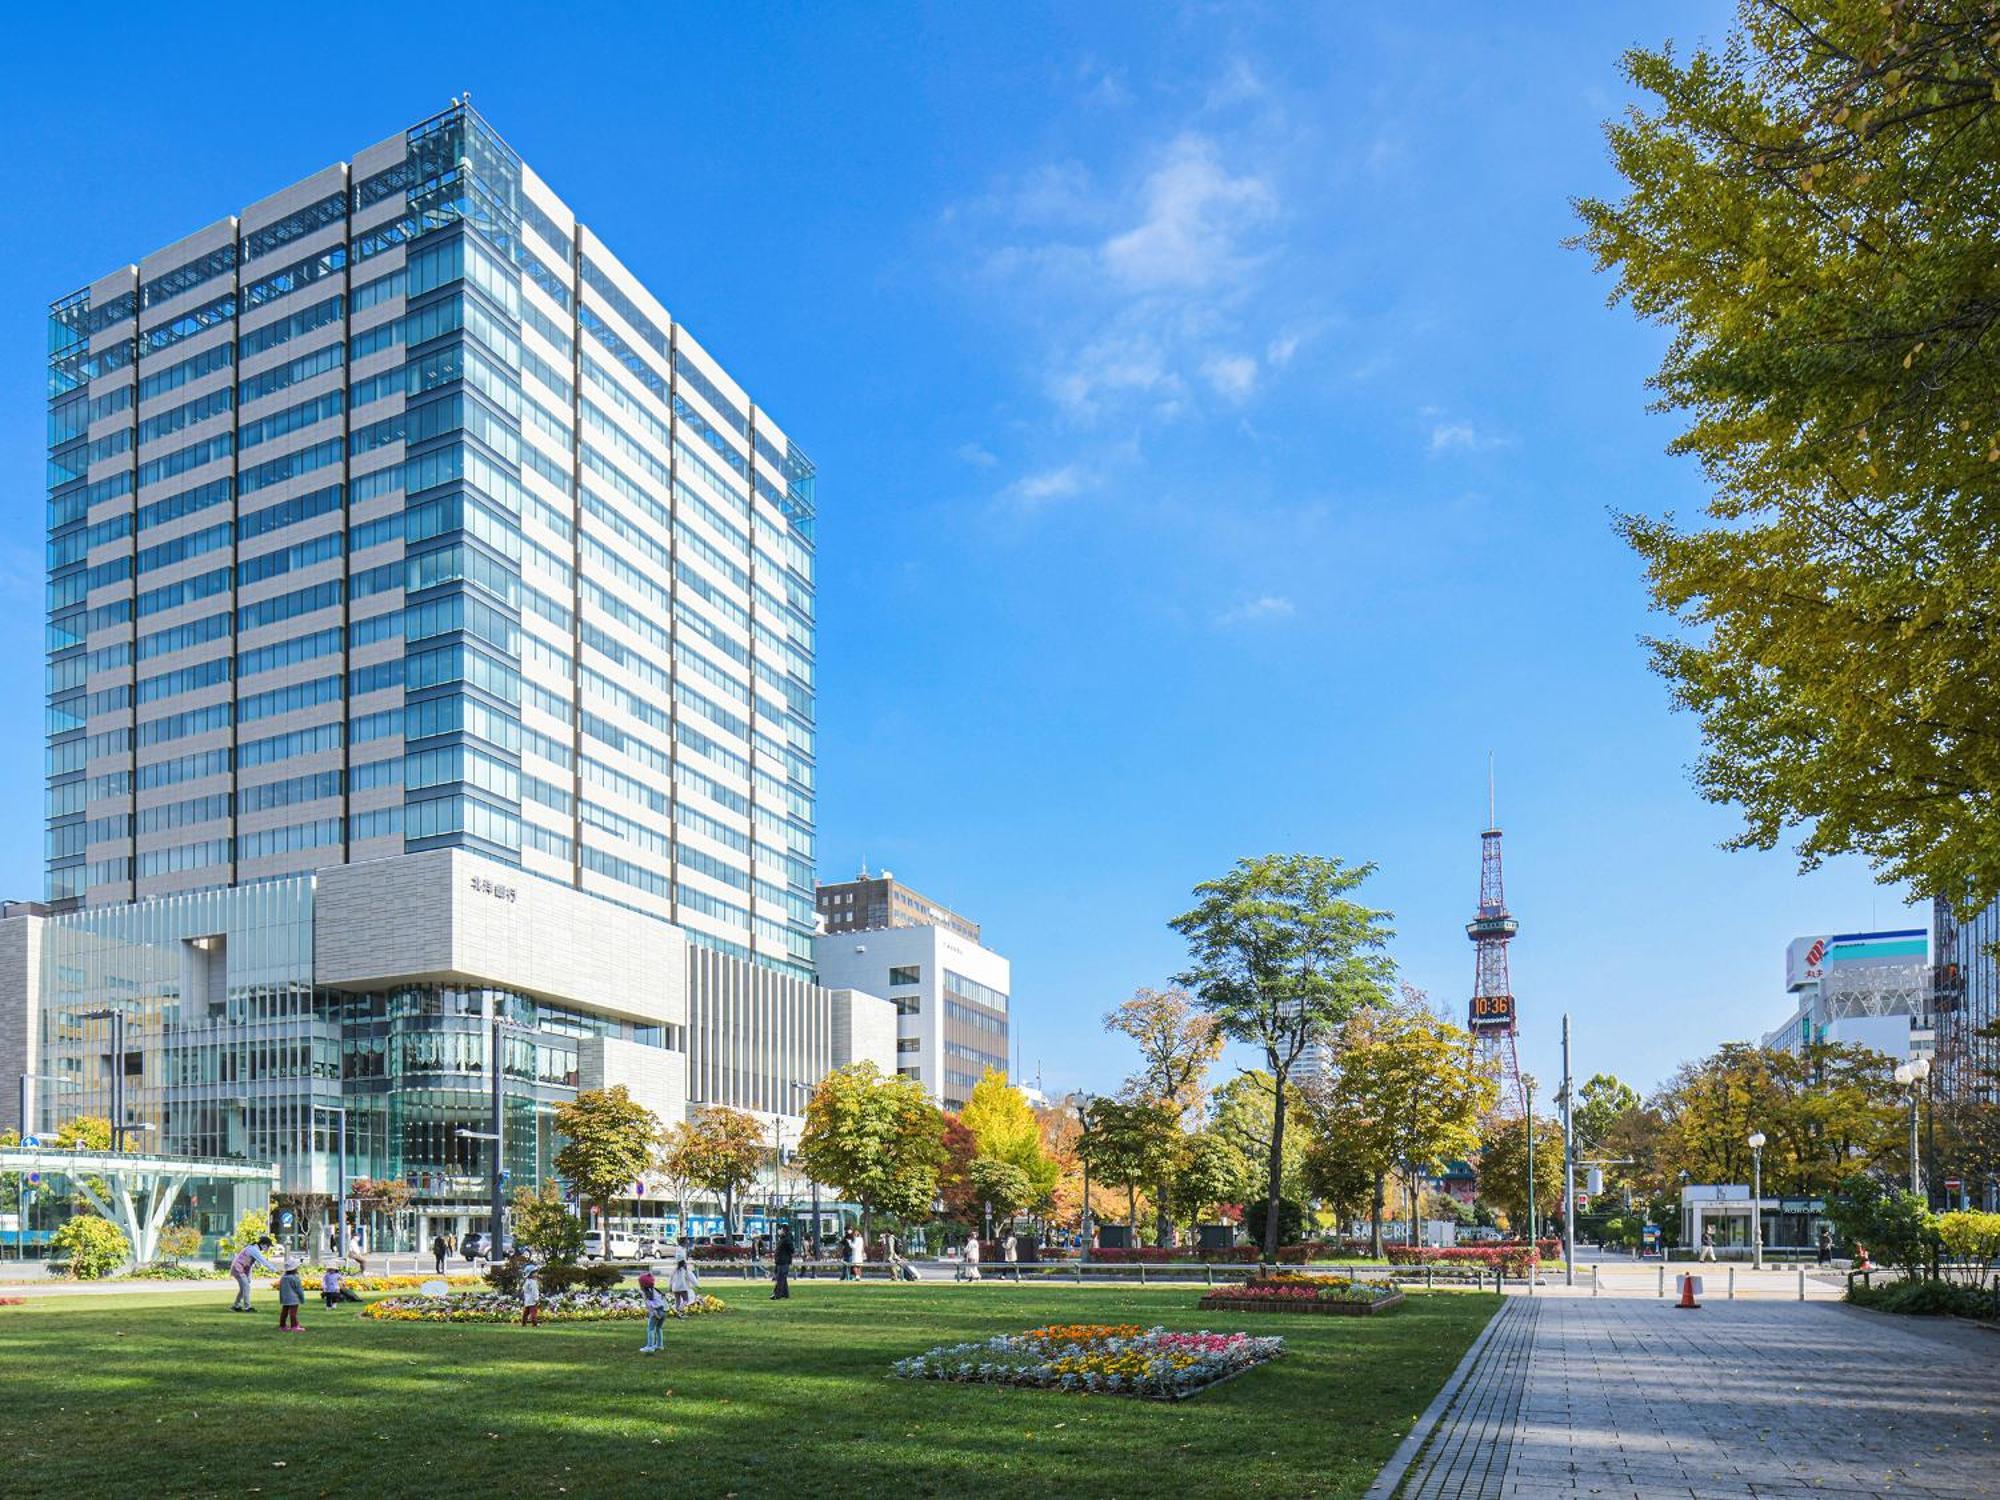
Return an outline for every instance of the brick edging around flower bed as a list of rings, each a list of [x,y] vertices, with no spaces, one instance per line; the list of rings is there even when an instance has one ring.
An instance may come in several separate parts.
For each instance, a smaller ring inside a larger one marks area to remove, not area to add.
[[[1320,1301],[1303,1299],[1233,1297],[1220,1293],[1204,1296],[1197,1305],[1200,1310],[1224,1310],[1246,1312],[1314,1313],[1318,1314],[1364,1316],[1386,1311],[1405,1302],[1405,1294],[1399,1291],[1386,1298],[1369,1302]]]

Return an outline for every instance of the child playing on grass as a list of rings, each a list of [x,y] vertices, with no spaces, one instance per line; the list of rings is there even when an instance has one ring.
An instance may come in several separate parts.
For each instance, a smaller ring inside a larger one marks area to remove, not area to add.
[[[282,1331],[303,1331],[299,1321],[299,1309],[305,1299],[298,1261],[287,1259],[277,1287],[280,1312],[278,1327]]]
[[[640,1353],[649,1355],[660,1351],[664,1348],[663,1338],[664,1322],[667,1311],[667,1302],[650,1270],[637,1278],[647,1316],[646,1342]]]
[[[539,1314],[542,1294],[538,1267],[531,1264],[524,1269],[521,1284],[521,1294],[523,1306],[522,1322],[524,1326],[539,1326]]]
[[[674,1315],[677,1319],[685,1316],[688,1308],[699,1288],[699,1278],[688,1258],[686,1246],[676,1248],[676,1257],[670,1277],[670,1286],[674,1299]]]

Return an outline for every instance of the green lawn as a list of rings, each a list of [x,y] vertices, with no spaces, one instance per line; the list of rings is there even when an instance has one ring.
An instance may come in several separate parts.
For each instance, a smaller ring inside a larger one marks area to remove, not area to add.
[[[806,1281],[789,1303],[772,1303],[762,1288],[714,1282],[730,1312],[669,1327],[669,1353],[641,1358],[638,1323],[541,1328],[399,1324],[307,1307],[303,1335],[278,1334],[273,1294],[261,1290],[255,1317],[228,1313],[226,1283],[207,1297],[137,1295],[40,1301],[0,1309],[0,1493],[111,1496],[418,1494],[448,1500],[476,1494],[731,1496],[1028,1496],[1359,1495],[1499,1304],[1495,1296],[1472,1293],[1413,1294],[1400,1310],[1374,1319],[1197,1312],[1198,1288],[851,1286]],[[905,1353],[1061,1319],[1284,1334],[1286,1355],[1182,1404],[893,1380],[886,1366]]]

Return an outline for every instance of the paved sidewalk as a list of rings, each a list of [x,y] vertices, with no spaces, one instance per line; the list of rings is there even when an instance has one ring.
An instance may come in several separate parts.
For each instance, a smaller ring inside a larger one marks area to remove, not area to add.
[[[1595,1495],[1640,1500],[1757,1496],[2000,1496],[2000,1336],[1967,1326],[1914,1323],[1823,1302],[1710,1302],[1694,1313],[1649,1300],[1605,1298],[1535,1298],[1532,1319],[1519,1319],[1527,1299],[1510,1299],[1500,1317],[1516,1321],[1493,1335],[1396,1494],[1433,1500]]]

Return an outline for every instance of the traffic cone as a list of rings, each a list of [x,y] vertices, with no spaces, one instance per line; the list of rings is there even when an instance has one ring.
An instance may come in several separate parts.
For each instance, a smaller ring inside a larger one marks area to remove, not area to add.
[[[1681,1299],[1676,1305],[1678,1309],[1697,1310],[1702,1306],[1694,1298],[1694,1289],[1695,1279],[1692,1273],[1686,1273],[1680,1278],[1682,1291]]]

